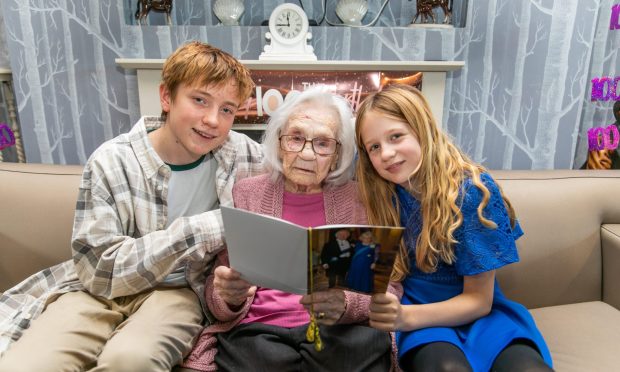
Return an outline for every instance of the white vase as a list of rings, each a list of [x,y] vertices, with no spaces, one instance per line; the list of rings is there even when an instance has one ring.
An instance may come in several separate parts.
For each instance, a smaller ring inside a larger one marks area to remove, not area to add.
[[[239,20],[245,9],[243,0],[216,0],[213,5],[213,11],[223,25],[232,26],[239,25]]]
[[[336,7],[336,14],[345,24],[355,26],[361,26],[361,21],[365,15],[368,9],[368,4],[367,0],[340,0]]]

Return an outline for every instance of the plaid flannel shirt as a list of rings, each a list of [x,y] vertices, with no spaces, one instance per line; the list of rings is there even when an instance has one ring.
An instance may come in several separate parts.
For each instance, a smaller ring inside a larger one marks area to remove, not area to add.
[[[85,166],[77,201],[72,238],[73,259],[37,273],[0,295],[0,353],[8,348],[43,310],[46,304],[69,291],[86,290],[95,295],[111,299],[143,292],[155,288],[169,273],[184,266],[187,281],[198,296],[205,311],[204,294],[205,275],[215,256],[223,246],[223,229],[219,209],[192,216],[178,218],[166,229],[168,182],[172,171],[155,152],[147,136],[147,130],[158,128],[164,123],[155,117],[143,117],[130,131],[105,143],[94,152]],[[262,173],[262,152],[259,145],[244,135],[230,131],[228,140],[212,152],[218,165],[216,173],[216,188],[220,205],[233,206],[232,189],[235,180]]]

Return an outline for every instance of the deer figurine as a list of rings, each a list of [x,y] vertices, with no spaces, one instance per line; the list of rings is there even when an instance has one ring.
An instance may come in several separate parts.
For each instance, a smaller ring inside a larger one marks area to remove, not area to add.
[[[436,18],[433,9],[440,6],[444,13],[444,24],[451,24],[452,8],[452,0],[416,0],[416,14],[414,18],[412,23],[415,23],[420,16],[421,18],[421,23],[436,23]]]
[[[152,10],[164,12],[166,13],[167,24],[171,26],[171,20],[172,0],[138,0],[137,5],[137,10],[135,16],[138,21],[138,24],[142,24],[143,19],[145,23],[149,12]]]

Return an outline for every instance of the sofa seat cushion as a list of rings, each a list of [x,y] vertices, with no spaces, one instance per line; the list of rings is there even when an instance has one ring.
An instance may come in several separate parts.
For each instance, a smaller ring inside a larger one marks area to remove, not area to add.
[[[540,308],[530,310],[537,324],[547,343],[553,358],[554,368],[557,372],[610,371],[618,370],[620,363],[620,310],[600,301],[588,302]]]

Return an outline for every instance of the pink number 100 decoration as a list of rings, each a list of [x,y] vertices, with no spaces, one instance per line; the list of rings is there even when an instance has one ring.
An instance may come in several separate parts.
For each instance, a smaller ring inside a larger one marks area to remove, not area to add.
[[[15,145],[15,138],[13,133],[7,124],[3,123],[0,123],[0,151],[10,146]]]
[[[610,19],[610,30],[613,30],[620,29],[620,25],[619,21],[620,15],[620,4],[616,4],[612,6],[612,11]]]
[[[606,149],[613,150],[617,148],[620,141],[620,134],[616,125],[612,124],[605,128],[603,127],[598,127],[592,128],[588,130],[588,135],[589,151],[598,151]]]
[[[591,99],[593,101],[601,100],[605,101],[612,100],[620,100],[620,92],[616,92],[618,83],[620,80],[620,76],[616,76],[615,78],[608,77],[594,78],[591,80],[592,84]]]

